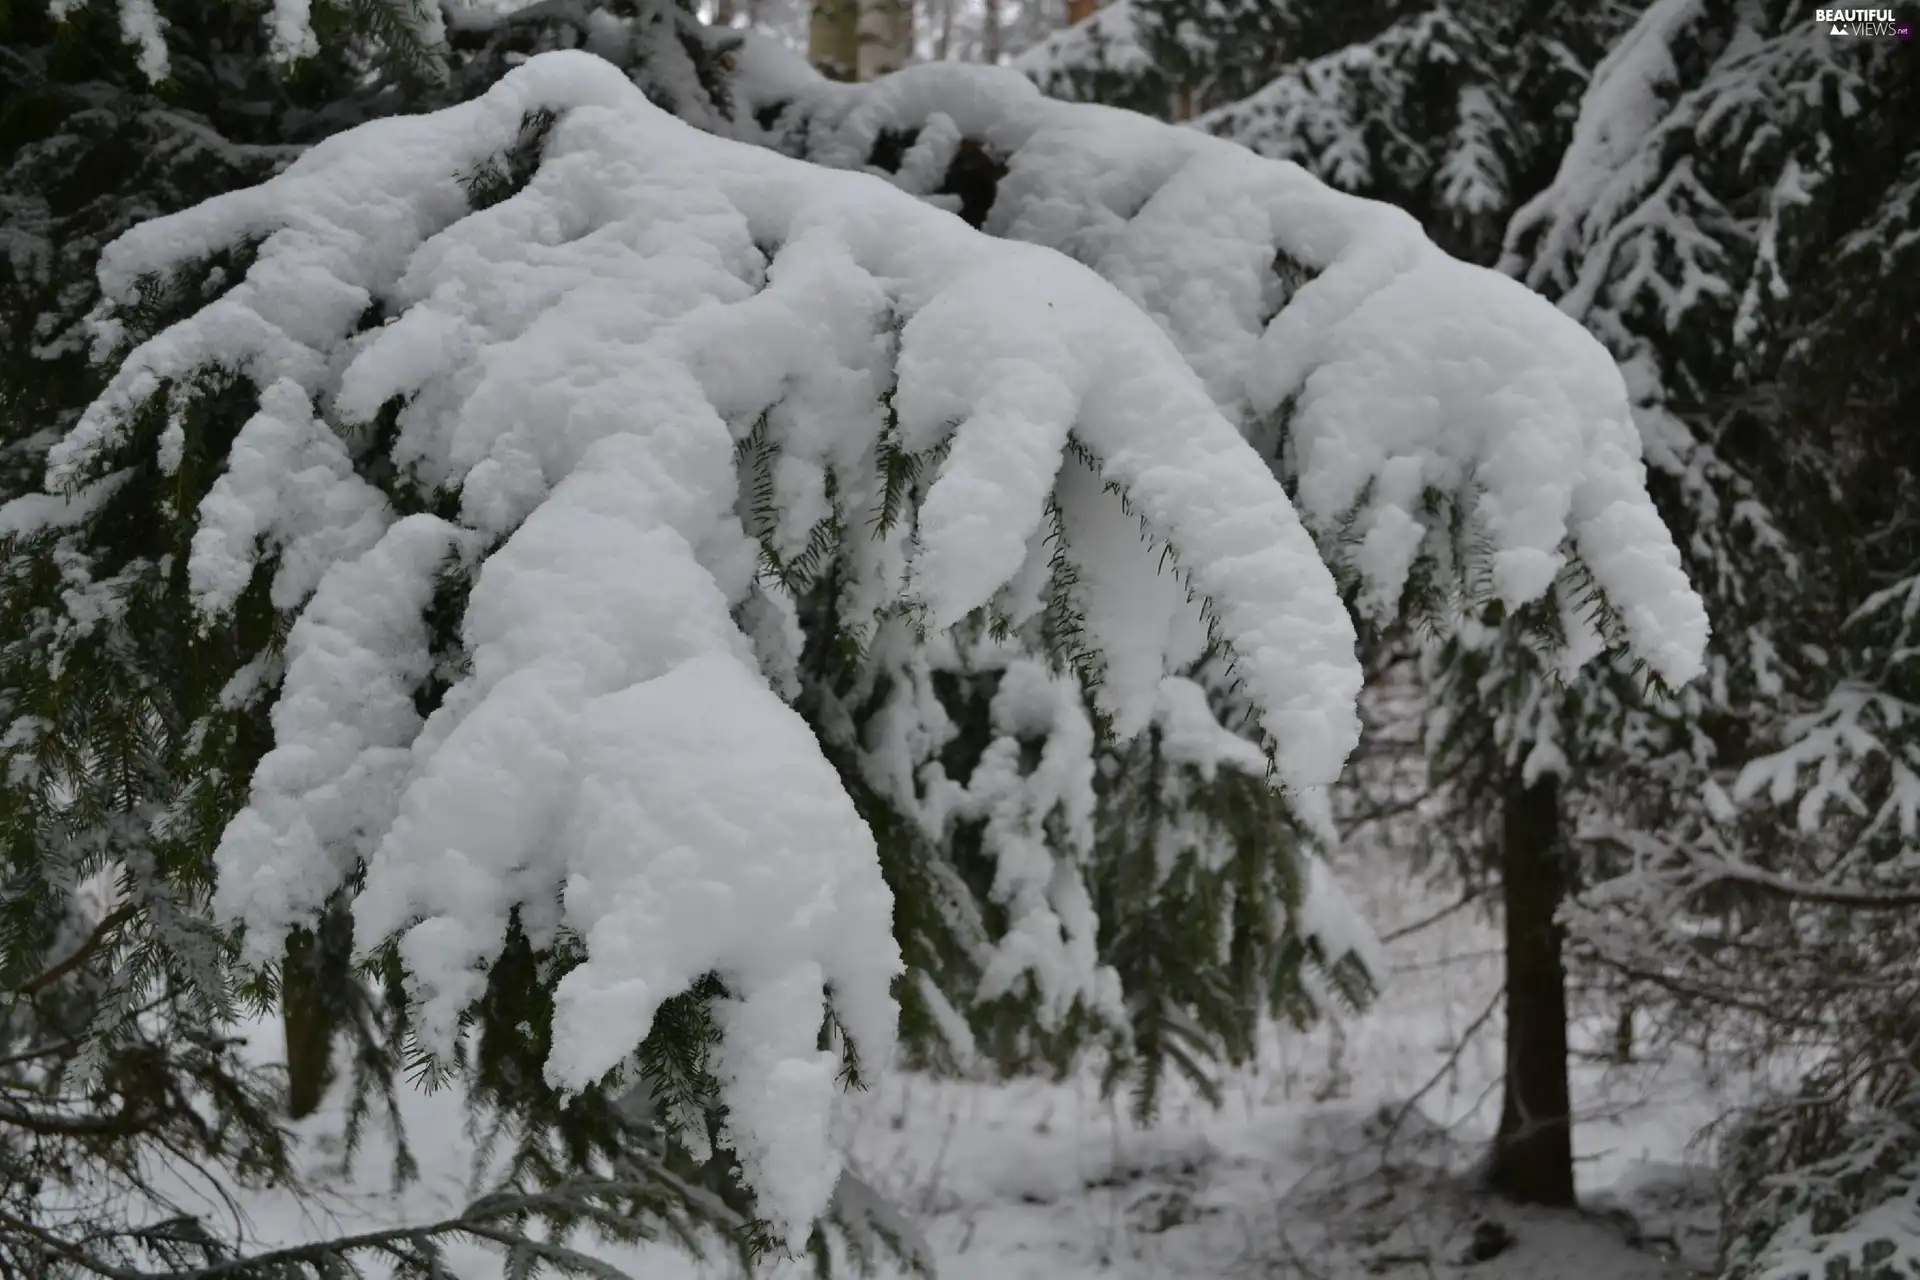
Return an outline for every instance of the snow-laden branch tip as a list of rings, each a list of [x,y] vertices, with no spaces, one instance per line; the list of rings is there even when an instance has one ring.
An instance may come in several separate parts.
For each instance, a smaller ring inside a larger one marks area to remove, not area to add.
[[[834,84],[770,41],[747,39],[736,89],[742,132],[758,136],[769,118],[784,142],[827,164],[867,169],[881,136],[912,139],[891,180],[917,194],[934,191],[965,139],[980,144],[1002,166],[984,228],[998,236],[1045,245],[1089,265],[1156,321],[1202,379],[1220,411],[1259,439],[1280,419],[1300,512],[1329,556],[1363,583],[1362,607],[1382,616],[1396,610],[1417,557],[1446,535],[1447,513],[1426,510],[1434,494],[1468,514],[1489,542],[1495,588],[1510,606],[1543,598],[1576,555],[1618,613],[1632,651],[1668,682],[1681,685],[1701,672],[1709,622],[1651,499],[1625,381],[1609,352],[1578,323],[1517,281],[1444,255],[1403,210],[1334,191],[1293,163],[1262,158],[1231,142],[1103,107],[1047,100],[1015,71],[927,64],[867,85]],[[1291,289],[1276,260],[1307,277]]]

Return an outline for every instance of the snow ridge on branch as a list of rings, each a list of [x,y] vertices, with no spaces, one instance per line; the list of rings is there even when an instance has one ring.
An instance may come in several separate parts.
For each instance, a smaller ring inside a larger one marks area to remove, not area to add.
[[[1262,158],[1226,140],[1098,106],[1050,101],[1016,72],[938,64],[915,67],[868,86],[830,83],[771,42],[750,40],[740,52],[741,131],[828,164],[871,171],[921,195],[970,140],[1005,167],[983,226],[992,235],[1049,246],[1090,266],[1155,320],[1202,379],[1220,410],[1258,440],[1278,417],[1285,440],[1280,466],[1325,554],[1364,585],[1363,606],[1385,614],[1398,607],[1415,559],[1445,537],[1446,511],[1431,509],[1434,496],[1469,514],[1490,543],[1495,590],[1511,606],[1544,597],[1573,556],[1590,572],[1619,619],[1632,652],[1673,685],[1700,673],[1708,620],[1645,489],[1645,468],[1622,374],[1600,342],[1521,283],[1442,254],[1404,211],[1334,191],[1293,163]],[[873,164],[877,144],[886,137],[911,141],[895,172]]]

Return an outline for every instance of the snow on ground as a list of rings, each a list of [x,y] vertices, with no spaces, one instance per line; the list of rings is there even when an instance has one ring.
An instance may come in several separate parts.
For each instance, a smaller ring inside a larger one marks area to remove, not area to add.
[[[1465,911],[1388,948],[1398,972],[1379,1004],[1363,1017],[1309,1034],[1274,1031],[1259,1068],[1234,1078],[1218,1113],[1193,1097],[1170,1103],[1154,1128],[1140,1132],[1090,1084],[983,1087],[898,1078],[875,1091],[851,1130],[855,1166],[919,1217],[946,1280],[1077,1280],[1081,1276],[1148,1277],[1295,1276],[1315,1280],[1381,1275],[1482,1277],[1486,1280],[1652,1280],[1689,1274],[1673,1252],[1702,1267],[1712,1258],[1712,1223],[1702,1211],[1705,1153],[1691,1142],[1719,1110],[1715,1094],[1692,1064],[1627,1069],[1577,1068],[1581,1188],[1596,1210],[1614,1204],[1638,1219],[1526,1212],[1484,1202],[1465,1175],[1497,1118],[1501,1033],[1497,1008],[1458,1053],[1458,1070],[1432,1083],[1498,993],[1499,931]],[[1348,866],[1346,878],[1383,934],[1445,906],[1448,901],[1399,868]],[[1514,1243],[1489,1261],[1460,1267],[1482,1222],[1482,1243],[1506,1229]]]
[[[1380,1276],[1426,1280],[1674,1280],[1704,1273],[1713,1253],[1712,1193],[1698,1136],[1719,1110],[1718,1095],[1697,1063],[1575,1070],[1581,1191],[1593,1212],[1572,1216],[1491,1203],[1473,1191],[1469,1170],[1497,1116],[1500,1051],[1498,930],[1468,909],[1389,945],[1395,976],[1368,1014],[1303,1034],[1275,1029],[1257,1068],[1231,1077],[1219,1112],[1175,1090],[1156,1125],[1136,1130],[1122,1105],[1102,1104],[1091,1081],[990,1086],[894,1076],[844,1107],[841,1132],[855,1168],[914,1216],[945,1280],[1198,1280],[1248,1276],[1335,1280]],[[356,1188],[335,1185],[318,1204],[256,1196],[247,1206],[252,1235],[263,1242],[452,1214],[463,1204],[471,1151],[453,1095],[412,1098],[410,1126],[424,1177],[396,1199],[373,1158]],[[1451,898],[1401,867],[1348,860],[1340,871],[1383,935],[1444,908]],[[607,1249],[607,1259],[648,1280],[730,1280],[738,1271],[719,1259],[701,1263],[664,1250]],[[498,1280],[499,1262],[477,1249],[456,1249],[464,1277]],[[767,1280],[797,1280],[812,1273],[800,1262],[767,1266]]]

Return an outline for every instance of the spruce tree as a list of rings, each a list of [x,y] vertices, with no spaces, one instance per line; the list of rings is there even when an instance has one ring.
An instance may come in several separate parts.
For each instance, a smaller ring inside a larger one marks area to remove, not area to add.
[[[1291,68],[1366,44],[1401,17],[1419,8],[1405,0],[1373,0],[1332,6],[1308,0],[1239,0],[1226,4],[1197,4],[1189,0],[1115,0],[1087,21],[1055,33],[1021,55],[1015,64],[1052,97],[1126,107],[1178,121],[1251,97]]]
[[[1509,217],[1549,182],[1568,143],[1587,75],[1633,15],[1619,5],[1547,6],[1503,0],[1471,0],[1408,14],[1375,35],[1284,66],[1268,83],[1201,116],[1197,126],[1276,158],[1295,160],[1340,189],[1393,203],[1417,215],[1438,244],[1471,262],[1495,263]]]
[[[1434,770],[1460,802],[1435,829],[1462,857],[1503,844],[1501,823],[1477,824],[1528,771],[1554,790],[1552,833],[1535,842],[1559,883],[1542,883],[1536,929],[1547,928],[1562,890],[1574,891],[1570,959],[1626,996],[1617,1047],[1631,1051],[1635,1003],[1659,1018],[1658,1035],[1711,1036],[1716,1053],[1761,1062],[1788,1036],[1840,1045],[1841,1073],[1808,1084],[1826,1103],[1762,1110],[1752,1146],[1730,1166],[1742,1269],[1756,1267],[1777,1224],[1798,1211],[1764,1184],[1783,1160],[1818,1170],[1811,1186],[1833,1187],[1899,1119],[1896,1108],[1851,1073],[1885,1059],[1886,1021],[1833,995],[1831,973],[1902,952],[1888,926],[1905,890],[1887,878],[1912,838],[1905,768],[1904,622],[1910,467],[1883,423],[1912,403],[1891,354],[1907,336],[1902,210],[1912,205],[1909,146],[1894,127],[1914,81],[1893,43],[1835,39],[1791,6],[1671,3],[1627,6],[1456,5],[1411,15],[1366,42],[1280,67],[1271,84],[1201,117],[1201,127],[1308,166],[1331,183],[1407,207],[1453,252],[1502,264],[1554,298],[1610,345],[1630,377],[1655,495],[1713,609],[1716,637],[1708,680],[1649,698],[1632,670],[1599,665],[1573,683],[1536,652],[1562,643],[1557,619],[1509,620],[1431,650]],[[1023,65],[1049,93],[1165,111],[1194,76],[1154,47],[1154,23],[1130,0],[1032,54]],[[1564,1037],[1566,998],[1554,942],[1525,967],[1545,1003],[1512,1040],[1521,1051]],[[1880,1173],[1820,1209],[1837,1223],[1868,1210],[1902,1176]],[[1572,1189],[1564,1131],[1538,1168],[1514,1173],[1513,1185]],[[1552,1107],[1564,1108],[1564,1055],[1551,1043],[1538,1058]],[[1799,806],[1798,832],[1764,809],[1767,797]],[[1817,1255],[1834,1258],[1858,1237],[1821,1234]],[[1439,591],[1417,611],[1444,618],[1460,607]],[[1868,990],[1897,1004],[1902,984],[1862,979]],[[1578,89],[1597,62],[1596,82],[1575,116]],[[1863,858],[1864,880],[1848,886],[1839,873]]]
[[[10,1222],[38,1222],[41,1196],[130,1194],[100,1222],[85,1214],[43,1238],[18,1229],[0,1245],[19,1274],[61,1274],[69,1267],[161,1256],[184,1268],[220,1258],[224,1243],[169,1221],[169,1207],[147,1167],[157,1152],[176,1151],[269,1179],[288,1172],[277,1085],[236,1054],[231,1032],[208,1014],[207,999],[225,1000],[224,983],[210,983],[209,948],[178,901],[139,894],[113,873],[162,773],[177,650],[129,648],[101,634],[102,615],[61,623],[63,592],[88,596],[107,613],[140,609],[146,564],[125,545],[101,579],[62,559],[62,540],[21,520],[0,523],[1,595],[9,621],[1,702],[11,727],[5,751],[13,781],[0,805],[8,868],[4,905],[8,1095],[18,1101],[6,1124]],[[115,14],[81,6],[56,21],[43,5],[13,6],[0,13],[0,150],[7,158],[0,184],[9,251],[0,264],[0,457],[0,494],[9,499],[38,489],[46,452],[99,387],[84,320],[98,296],[90,278],[100,248],[138,222],[268,176],[314,139],[390,108],[401,82],[429,70],[408,46],[366,79],[371,45],[337,30],[330,58],[292,70],[274,62],[255,16],[225,10],[170,12],[166,43]],[[52,649],[73,646],[97,655],[90,671],[63,667]],[[194,1108],[210,1096],[222,1120],[210,1131]],[[130,927],[138,916],[169,938],[159,947]]]
[[[1887,416],[1913,401],[1909,374],[1894,371],[1912,270],[1896,230],[1912,200],[1911,143],[1885,122],[1912,100],[1912,77],[1894,43],[1836,39],[1788,5],[1653,4],[1601,68],[1555,185],[1514,219],[1507,262],[1610,344],[1630,377],[1656,496],[1715,618],[1708,679],[1664,703],[1639,708],[1586,681],[1571,693],[1585,743],[1570,825],[1593,887],[1570,919],[1582,951],[1632,981],[1671,1025],[1706,1024],[1717,1050],[1765,1063],[1782,1043],[1823,1043],[1831,1056],[1802,1097],[1760,1110],[1729,1158],[1730,1262],[1736,1275],[1791,1276],[1845,1253],[1868,1267],[1892,1245],[1838,1229],[1875,1205],[1857,1183],[1836,1197],[1849,1143],[1871,1144],[1875,1115],[1895,1133],[1900,1090],[1870,1068],[1901,1035],[1873,1011],[1903,983],[1884,968],[1895,953],[1900,852],[1914,837],[1902,814],[1903,672],[1896,610],[1910,555],[1911,460],[1894,454]],[[1808,1238],[1774,1234],[1796,1216],[1789,1202],[1817,1206]],[[1808,1169],[1792,1194],[1772,1181],[1784,1164]],[[1794,827],[1753,804],[1797,802]],[[1888,282],[1872,292],[1845,292],[1871,270]]]

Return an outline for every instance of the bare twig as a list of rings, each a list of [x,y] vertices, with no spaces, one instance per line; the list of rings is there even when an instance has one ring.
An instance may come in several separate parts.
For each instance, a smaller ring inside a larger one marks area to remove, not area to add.
[[[1445,1061],[1435,1072],[1396,1112],[1383,1137],[1383,1146],[1390,1145],[1419,1104],[1449,1075],[1455,1071],[1466,1048],[1490,1020],[1504,999],[1504,990],[1496,993],[1460,1036]]]
[[[1388,944],[1419,932],[1457,913],[1481,899],[1482,891],[1477,887],[1469,887],[1457,901],[1422,918],[1380,936],[1379,941],[1383,944]]]

